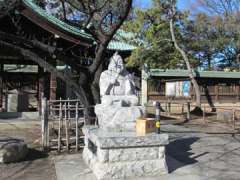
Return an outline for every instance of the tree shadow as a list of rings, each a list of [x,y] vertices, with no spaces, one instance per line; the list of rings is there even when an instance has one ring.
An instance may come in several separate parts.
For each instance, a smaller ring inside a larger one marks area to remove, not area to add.
[[[216,108],[212,100],[212,96],[211,98],[207,85],[205,85],[204,88],[205,94],[207,101],[210,106],[212,110],[212,112],[216,112]]]
[[[37,149],[31,148],[29,148],[28,151],[28,153],[26,157],[23,161],[33,161],[39,159],[47,158],[49,156],[48,153],[41,151]]]
[[[166,146],[166,159],[169,170],[170,173],[176,170],[177,169],[187,165],[196,163],[198,162],[196,159],[196,158],[204,155],[208,153],[207,152],[199,155],[196,157],[190,157],[195,154],[191,152],[191,145],[195,142],[199,140],[199,138],[195,137],[192,137],[188,138],[178,139],[171,142]]]
[[[160,120],[177,120],[177,118],[167,116],[163,115],[160,115]],[[156,116],[156,115],[152,113],[148,113],[147,116],[149,118],[155,118]]]

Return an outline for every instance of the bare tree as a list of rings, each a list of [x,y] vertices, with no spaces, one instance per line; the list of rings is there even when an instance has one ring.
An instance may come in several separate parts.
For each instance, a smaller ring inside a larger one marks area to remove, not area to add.
[[[239,14],[240,12],[240,1],[238,0],[198,0],[195,2],[196,6],[197,4],[196,9],[199,9],[201,11],[200,9],[204,9],[204,11],[208,11],[210,14],[215,15],[223,15],[228,16],[234,14]]]
[[[185,51],[179,45],[175,36],[174,29],[174,21],[176,20],[177,16],[176,6],[176,2],[175,0],[171,0],[171,3],[169,9],[169,16],[170,18],[169,23],[172,40],[176,49],[177,49],[182,56],[184,60],[188,70],[189,77],[193,85],[196,97],[196,110],[201,110],[201,95],[199,86],[195,78],[194,73],[187,55]]]

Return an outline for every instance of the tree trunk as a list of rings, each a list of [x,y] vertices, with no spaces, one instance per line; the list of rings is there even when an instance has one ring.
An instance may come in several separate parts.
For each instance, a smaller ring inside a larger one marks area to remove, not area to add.
[[[201,95],[199,86],[194,76],[193,70],[192,69],[188,58],[184,50],[180,48],[175,37],[173,25],[173,18],[171,18],[170,21],[170,29],[172,40],[176,49],[179,51],[183,58],[186,64],[188,71],[189,77],[193,85],[196,97],[196,109],[201,109]]]
[[[90,67],[90,73],[93,78],[92,81],[91,85],[91,89],[95,104],[100,103],[100,94],[99,83],[101,72],[102,74],[104,59],[105,51],[109,42],[109,40],[100,44],[98,48],[97,49],[95,56],[94,62]]]
[[[100,102],[100,89],[99,84],[100,76],[103,70],[103,64],[101,64],[98,68],[96,72],[95,73],[93,82],[91,88],[93,95],[95,104],[101,103]]]

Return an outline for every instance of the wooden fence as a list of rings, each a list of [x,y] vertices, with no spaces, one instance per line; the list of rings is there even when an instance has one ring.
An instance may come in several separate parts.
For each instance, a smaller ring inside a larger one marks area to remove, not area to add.
[[[201,120],[197,122],[202,122],[202,124],[207,125],[215,122],[224,123],[232,130],[235,131],[239,131],[240,129],[240,105],[233,104],[228,106],[219,105],[212,107],[206,104],[201,105],[202,112],[197,112],[199,113],[193,112],[193,111],[195,107],[195,104],[190,101],[181,102],[175,101],[160,101],[161,103],[161,110],[162,120],[166,120],[170,118],[173,119],[186,120],[190,121],[196,119]],[[154,114],[155,110],[155,106],[147,106],[150,113],[150,114]],[[222,118],[221,120],[218,116],[222,114]],[[215,111],[212,110],[214,109]]]
[[[41,117],[42,123],[42,146],[44,150],[56,150],[60,152],[64,150],[68,151],[74,149],[77,151],[84,146],[84,137],[82,133],[82,127],[86,121],[86,115],[85,117],[86,108],[83,107],[79,100],[76,99],[72,100],[69,99],[65,100],[59,99],[61,100],[53,100],[47,101],[46,98],[43,98],[42,101]],[[93,107],[87,107],[92,109]]]

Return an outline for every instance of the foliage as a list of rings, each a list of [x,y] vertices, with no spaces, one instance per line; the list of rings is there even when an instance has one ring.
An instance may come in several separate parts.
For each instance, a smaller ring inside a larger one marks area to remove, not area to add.
[[[136,41],[137,45],[140,45],[131,55],[128,60],[128,66],[134,66],[141,67],[145,62],[152,68],[165,68],[163,69],[172,68],[184,68],[185,66],[184,62],[180,54],[175,49],[172,42],[169,27],[169,23],[166,17],[166,11],[164,7],[165,1],[161,0],[153,0],[152,2],[153,6],[148,9],[135,9],[129,21],[124,25],[124,29],[135,33],[137,38],[141,41]],[[181,34],[182,25],[180,23],[176,24],[176,34],[178,40],[182,41],[187,41]],[[191,56],[191,61],[193,65],[197,64],[196,60]],[[182,20],[186,18],[185,14],[181,16]]]
[[[195,56],[199,58],[203,66],[206,65],[206,68],[210,70],[213,69],[223,69],[226,67],[233,69],[238,69],[239,67],[240,40],[240,31],[239,33],[240,25],[239,26],[240,21],[239,17],[240,11],[239,9],[240,5],[240,1],[236,0],[198,0],[197,8],[193,9],[195,13],[190,23],[186,25],[186,30],[189,34],[188,38],[193,40],[191,46],[194,51]]]

